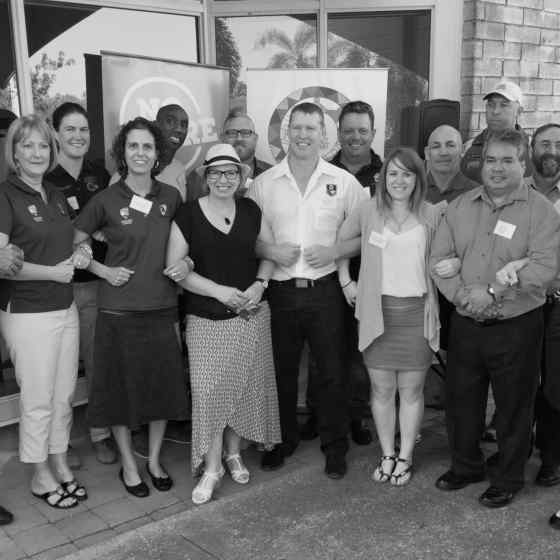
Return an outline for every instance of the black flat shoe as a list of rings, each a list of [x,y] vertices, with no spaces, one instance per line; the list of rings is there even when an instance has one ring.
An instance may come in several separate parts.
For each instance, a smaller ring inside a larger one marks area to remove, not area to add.
[[[159,491],[169,491],[173,485],[173,481],[169,475],[164,471],[166,475],[165,477],[158,477],[154,476],[150,470],[148,462],[146,464],[146,469],[149,476],[155,489]]]
[[[269,451],[265,451],[262,457],[261,462],[261,466],[262,470],[269,471],[275,470],[283,466],[284,462],[284,454],[282,449],[279,445]]]
[[[326,456],[325,471],[326,475],[330,478],[336,480],[340,479],[344,477],[347,471],[347,465],[346,460],[344,455],[340,453],[331,453]]]
[[[13,514],[1,506],[0,507],[0,525],[6,525],[12,522],[13,520]]]
[[[549,519],[549,525],[555,529],[560,530],[560,516],[558,515],[560,512],[555,512]]]
[[[486,507],[493,508],[498,508],[506,506],[512,502],[515,495],[515,492],[495,487],[496,486],[490,486],[479,498],[479,502]]]
[[[547,487],[556,486],[554,485],[560,484],[560,467],[556,466],[552,466],[542,465],[539,471],[535,480],[535,483],[540,486]]]
[[[123,468],[121,468],[119,472],[119,477],[123,484],[127,492],[136,497],[141,498],[149,496],[150,492],[147,484],[143,481],[135,485],[127,485],[124,479]]]
[[[438,478],[435,485],[438,489],[445,491],[453,491],[461,489],[471,484],[480,482],[485,479],[485,475],[471,476],[462,476],[455,474],[451,469]]]

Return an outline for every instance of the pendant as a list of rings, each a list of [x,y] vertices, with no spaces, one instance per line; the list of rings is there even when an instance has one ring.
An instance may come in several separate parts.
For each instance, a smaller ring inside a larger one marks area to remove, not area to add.
[[[228,226],[231,225],[231,221],[230,218],[226,217],[225,216],[224,220],[227,226],[228,224]]]

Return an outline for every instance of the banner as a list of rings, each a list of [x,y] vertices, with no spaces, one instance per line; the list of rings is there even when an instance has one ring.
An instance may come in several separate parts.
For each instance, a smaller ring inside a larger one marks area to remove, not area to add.
[[[304,101],[314,102],[321,106],[325,113],[326,141],[320,154],[327,160],[331,159],[339,149],[337,134],[338,116],[343,105],[350,101],[360,100],[368,102],[374,109],[376,133],[371,147],[383,158],[385,137],[388,69],[367,68],[365,69],[315,69],[247,70],[247,111],[256,123],[256,131],[259,135],[256,157],[273,164],[278,162],[286,155],[288,143],[287,134],[287,125],[290,112],[294,106]]]
[[[158,108],[170,104],[177,104],[183,107],[189,116],[189,131],[184,145],[180,148],[175,157],[184,163],[187,172],[201,163],[208,148],[218,141],[219,130],[228,112],[229,100],[229,71],[223,68],[102,52],[103,114],[107,169],[112,173],[116,168],[108,153],[120,125],[138,116],[151,120],[155,120]]]

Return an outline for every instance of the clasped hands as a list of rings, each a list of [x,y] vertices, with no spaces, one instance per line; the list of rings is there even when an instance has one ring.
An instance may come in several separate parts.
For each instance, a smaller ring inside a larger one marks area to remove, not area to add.
[[[257,311],[264,292],[264,287],[262,282],[256,281],[244,291],[229,286],[217,285],[215,292],[214,297],[227,307],[231,309],[238,315],[247,320]]]
[[[275,262],[284,267],[289,267],[295,264],[303,251],[303,257],[307,264],[314,268],[321,268],[333,263],[336,259],[336,250],[334,246],[327,247],[327,246],[316,244],[309,246],[302,250],[301,246],[291,243],[282,243],[275,245]]]

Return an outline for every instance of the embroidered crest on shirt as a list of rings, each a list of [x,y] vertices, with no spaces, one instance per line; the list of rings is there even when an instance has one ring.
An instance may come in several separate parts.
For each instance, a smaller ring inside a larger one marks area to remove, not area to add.
[[[165,216],[167,212],[167,205],[164,203],[159,205],[159,209],[162,216]]]
[[[57,206],[59,210],[62,215],[67,215],[66,210],[63,203],[61,202],[57,202]]]
[[[132,223],[132,219],[130,219],[130,212],[128,207],[124,207],[119,210],[119,212],[122,219],[121,222],[122,225],[128,225]]]
[[[337,192],[337,186],[336,184],[332,184],[328,183],[330,184],[326,184],[326,193],[330,196],[336,196]]]
[[[99,189],[99,185],[97,184],[96,179],[94,176],[87,176],[84,178],[84,182],[88,191],[93,192],[97,191]]]
[[[32,216],[35,222],[42,222],[43,218],[39,215],[36,205],[33,204],[28,206],[28,210]]]

